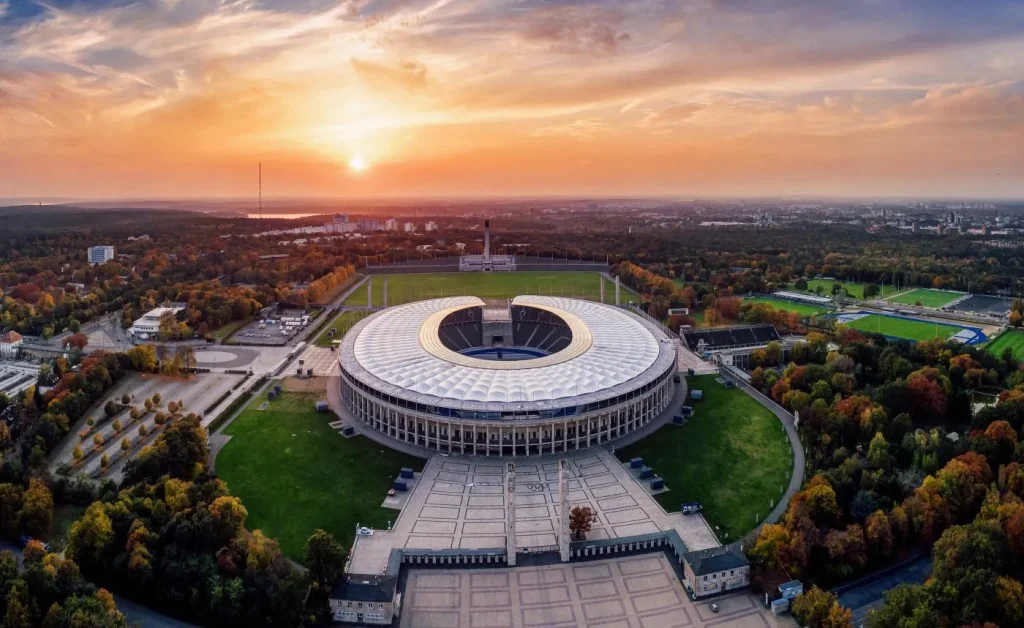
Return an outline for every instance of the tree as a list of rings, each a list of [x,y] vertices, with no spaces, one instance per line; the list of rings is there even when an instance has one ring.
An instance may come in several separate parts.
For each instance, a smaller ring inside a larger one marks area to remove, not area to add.
[[[79,332],[69,337],[66,343],[69,347],[80,350],[83,350],[88,344],[89,340],[86,334]]]
[[[84,565],[91,565],[99,561],[114,537],[112,521],[106,514],[104,506],[101,502],[93,502],[79,520],[72,525],[69,535],[68,554],[75,561]]]
[[[768,364],[772,365],[779,364],[782,360],[783,356],[782,347],[780,343],[776,341],[770,341],[765,347],[765,351]]]
[[[113,400],[108,400],[104,406],[104,413],[108,419],[109,418],[115,415],[119,410],[117,406]]]
[[[105,442],[103,437],[100,433],[94,434],[93,441],[96,449],[101,448]]]
[[[322,585],[329,588],[342,573],[347,557],[347,553],[342,545],[336,542],[333,535],[322,530],[318,529],[307,540],[305,551],[305,564],[311,575]]]
[[[167,410],[172,414],[173,414],[177,413],[179,408],[177,403],[174,401],[170,401],[167,405]]]
[[[160,406],[161,402],[161,397],[160,393],[154,393],[151,398],[154,405],[156,406]]]
[[[0,534],[7,538],[15,538],[17,534],[20,521],[20,516],[23,500],[23,492],[20,486],[8,483],[4,483],[0,485]]]
[[[120,448],[122,452],[128,452],[131,447],[131,441],[129,437],[124,437],[120,444]]]
[[[213,519],[216,532],[221,544],[226,543],[235,537],[243,527],[248,514],[245,508],[237,497],[229,496],[221,496],[214,500],[210,505],[208,509]]]
[[[836,596],[813,586],[810,590],[803,593],[794,600],[792,608],[793,615],[801,624],[810,628],[852,628],[852,614],[849,609],[845,609],[840,605]]]
[[[884,560],[888,558],[891,553],[894,542],[891,527],[888,518],[882,510],[878,510],[868,516],[865,522],[865,538],[868,550],[874,557]]]
[[[867,459],[870,466],[876,469],[887,469],[889,465],[889,460],[888,445],[882,433],[876,432],[870,443]]]
[[[23,556],[25,564],[30,565],[41,562],[46,553],[46,550],[41,540],[36,539],[30,539],[26,545],[23,552]]]
[[[121,400],[122,405],[127,405],[131,402],[131,398],[129,394],[127,393],[126,393],[122,395]]]
[[[117,433],[121,432],[123,426],[122,425],[121,421],[118,419],[114,419],[112,423],[112,429],[113,429],[115,433]]]
[[[109,466],[109,456],[105,453],[101,456],[100,465],[101,469],[105,471]]]
[[[569,519],[569,528],[571,533],[578,539],[585,539],[587,533],[591,531],[593,523],[596,522],[596,515],[589,506],[583,506],[577,505],[570,510]]]
[[[133,370],[145,372],[155,372],[158,360],[155,347],[151,345],[141,345],[133,347],[126,352],[130,364]]]
[[[21,524],[26,533],[38,537],[42,537],[48,534],[53,515],[54,504],[52,494],[44,482],[36,478],[31,478],[23,496],[24,501],[21,512]]]
[[[139,426],[138,433],[140,437],[145,437],[148,433],[148,431],[145,425],[146,424],[143,424]]]
[[[72,452],[73,458],[76,462],[80,462],[83,458],[84,454],[80,446],[76,444],[74,447]]]

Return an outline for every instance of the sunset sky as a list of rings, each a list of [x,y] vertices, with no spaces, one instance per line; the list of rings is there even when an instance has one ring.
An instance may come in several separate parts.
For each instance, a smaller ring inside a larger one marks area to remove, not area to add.
[[[157,198],[253,196],[259,159],[263,161],[265,195],[331,197],[445,195],[783,195],[1024,197],[1024,2],[1017,0],[404,0],[46,0],[0,0],[0,197]]]

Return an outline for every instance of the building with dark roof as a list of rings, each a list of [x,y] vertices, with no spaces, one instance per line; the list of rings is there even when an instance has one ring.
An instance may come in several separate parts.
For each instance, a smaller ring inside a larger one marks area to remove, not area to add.
[[[396,593],[398,578],[397,574],[380,576],[352,574],[346,574],[335,583],[329,595],[329,605],[334,621],[338,622],[380,625],[391,625],[395,617],[400,615],[401,595]]]
[[[683,555],[684,584],[695,598],[699,598],[748,586],[750,582],[750,562],[743,553],[726,547],[716,547],[698,551],[688,552]]]

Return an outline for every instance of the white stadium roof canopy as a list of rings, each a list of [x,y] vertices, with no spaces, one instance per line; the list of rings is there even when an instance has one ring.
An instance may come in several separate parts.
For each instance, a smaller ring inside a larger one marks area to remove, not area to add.
[[[557,407],[572,403],[589,403],[625,393],[654,380],[676,361],[674,348],[667,336],[654,326],[620,308],[589,301],[555,297],[521,296],[514,298],[513,305],[537,307],[560,315],[574,332],[574,342],[563,351],[535,360],[493,361],[470,358],[444,349],[436,337],[442,313],[485,304],[477,297],[456,297],[426,300],[389,308],[360,321],[344,338],[340,358],[348,373],[381,392],[421,403],[453,407],[489,409]]]

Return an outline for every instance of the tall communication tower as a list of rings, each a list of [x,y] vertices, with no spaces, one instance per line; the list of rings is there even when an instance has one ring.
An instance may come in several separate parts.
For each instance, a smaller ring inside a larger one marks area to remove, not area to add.
[[[261,162],[258,162],[258,195],[259,215],[260,221],[262,218],[262,166]]]

